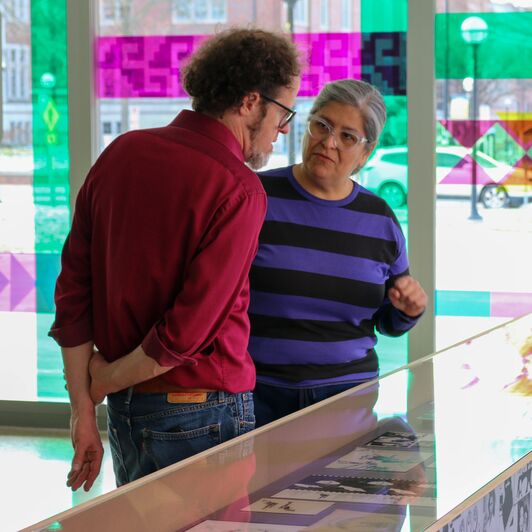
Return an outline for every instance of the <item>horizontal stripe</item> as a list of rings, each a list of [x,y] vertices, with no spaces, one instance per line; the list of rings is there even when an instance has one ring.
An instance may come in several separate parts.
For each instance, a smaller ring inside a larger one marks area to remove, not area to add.
[[[288,294],[336,301],[353,305],[375,309],[381,305],[384,298],[384,286],[348,279],[305,272],[267,268],[252,266],[250,273],[250,280],[252,289],[271,293]]]
[[[532,293],[507,293],[491,292],[491,304],[490,315],[495,317],[517,317],[532,312]]]
[[[344,303],[322,299],[318,301],[314,298],[301,296],[272,293],[256,290],[252,290],[251,294],[249,312],[251,313],[297,319],[343,319],[356,326],[361,320],[370,318],[376,310],[373,308],[362,307]]]
[[[356,211],[363,213],[385,216],[390,218],[399,226],[395,213],[383,199],[361,186],[355,200],[341,208]]]
[[[284,173],[280,173],[273,177],[260,173],[258,174],[266,192],[269,200],[272,198],[281,198],[300,201],[302,204],[307,202],[293,187],[287,177],[289,172],[291,172],[290,168],[285,169],[277,169],[277,170],[282,171],[284,170]]]
[[[279,386],[287,386],[296,388],[317,387],[333,384],[351,383],[355,386],[378,377],[380,371],[372,371],[345,375],[337,377],[322,378],[306,379],[305,374],[299,375],[296,377],[307,380],[293,381],[282,377],[283,373],[279,373],[279,377],[264,376],[257,374],[257,382]],[[297,375],[290,375],[293,378]]]
[[[280,245],[287,245],[318,250],[352,256],[356,256],[392,265],[397,255],[398,251],[396,242],[338,231],[333,231],[289,223],[266,221],[260,233],[260,243]]]
[[[376,342],[376,337],[367,337],[339,342],[310,342],[297,340],[264,338],[251,336],[248,349],[253,359],[258,362],[267,363],[298,364],[320,364],[329,363],[334,364],[357,360],[365,357],[368,350],[373,348]]]
[[[362,281],[375,284],[384,284],[390,275],[390,267],[386,264],[376,262],[371,260],[304,248],[266,244],[262,244],[254,261],[254,265],[262,267],[272,267],[278,269],[294,270]]]
[[[490,317],[490,292],[455,291],[447,290],[445,291],[437,291],[435,299],[436,315],[443,316],[467,316]]]
[[[361,380],[365,378],[361,375],[371,378],[378,373],[378,361],[375,351],[371,348],[363,358],[345,363],[331,364],[266,364],[255,361],[257,373],[261,378],[266,377],[275,378],[295,382],[309,380],[319,380],[331,378],[359,375]]]
[[[331,208],[314,204],[308,201],[304,202],[269,197],[266,221],[284,222],[335,231],[346,232],[386,240],[393,241],[397,240],[398,227],[390,217],[354,211],[335,207]]]
[[[254,314],[250,314],[251,332],[252,336],[319,342],[334,342],[346,340],[362,338],[374,334],[374,328],[372,320],[363,321],[357,328],[344,321],[335,321],[292,319]]]

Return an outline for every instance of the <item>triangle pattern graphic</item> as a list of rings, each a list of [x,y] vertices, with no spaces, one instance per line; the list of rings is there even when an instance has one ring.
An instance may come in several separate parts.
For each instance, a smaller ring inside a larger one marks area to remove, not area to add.
[[[496,120],[441,120],[440,122],[452,135],[461,145],[467,148],[471,148],[477,141],[480,138],[492,127]]]
[[[505,120],[500,122],[501,126],[516,140],[516,142],[526,150],[532,147],[532,120]]]
[[[509,185],[528,185],[532,196],[532,157],[526,155],[517,161],[512,169],[500,182]]]
[[[472,177],[471,173],[473,164],[476,164],[477,180],[477,184],[493,184],[494,182],[491,178],[479,164],[475,162],[470,155],[466,155],[440,182],[440,184],[472,184]]]
[[[11,310],[14,310],[35,287],[35,280],[14,255],[11,255],[11,301],[10,299]]]
[[[9,285],[9,280],[1,271],[0,274],[0,294],[4,289],[5,287]]]

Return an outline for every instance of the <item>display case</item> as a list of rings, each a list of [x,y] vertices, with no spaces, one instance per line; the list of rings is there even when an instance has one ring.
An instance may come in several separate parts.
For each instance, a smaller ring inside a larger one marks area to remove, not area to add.
[[[340,530],[438,530],[529,531],[532,461],[531,381],[528,373],[532,351],[532,315],[527,315],[306,409],[146,477],[24,530],[101,531],[215,531],[282,532]]]

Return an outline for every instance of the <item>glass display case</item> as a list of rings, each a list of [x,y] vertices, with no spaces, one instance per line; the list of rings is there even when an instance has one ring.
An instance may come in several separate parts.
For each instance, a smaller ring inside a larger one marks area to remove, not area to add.
[[[146,477],[33,526],[25,530],[100,531],[243,531],[254,532],[314,530],[394,530],[399,531],[440,530],[529,531],[532,465],[531,381],[528,373],[532,351],[532,313],[411,364],[393,372]]]

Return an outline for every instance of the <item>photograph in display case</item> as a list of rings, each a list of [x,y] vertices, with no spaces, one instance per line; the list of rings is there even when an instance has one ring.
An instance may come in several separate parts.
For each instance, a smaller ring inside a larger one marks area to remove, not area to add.
[[[415,433],[409,432],[387,431],[364,445],[367,447],[384,447],[408,449],[413,448],[432,449],[434,445],[434,435],[429,433]]]
[[[332,506],[332,503],[328,503],[300,500],[291,500],[267,498],[263,498],[241,509],[245,511],[273,513],[300,515],[315,515],[323,511]]]
[[[393,451],[363,447],[359,447],[331,463],[325,466],[330,469],[338,469],[374,471],[405,472],[429,459],[432,455],[426,452],[411,452],[403,450]]]
[[[275,494],[276,498],[312,500],[357,503],[366,503],[400,505],[411,504],[432,506],[434,502],[432,495],[434,491],[434,485],[418,480],[413,480],[389,478],[350,477],[334,475],[312,475]]]

